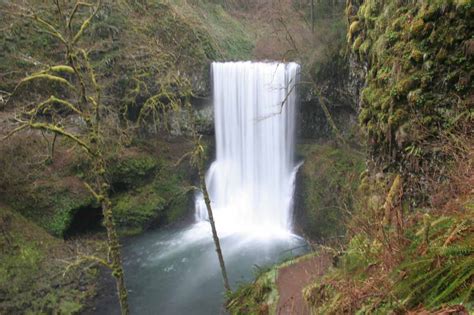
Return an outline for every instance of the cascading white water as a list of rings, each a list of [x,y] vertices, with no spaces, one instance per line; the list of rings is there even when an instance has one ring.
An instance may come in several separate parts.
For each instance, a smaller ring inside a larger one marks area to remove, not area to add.
[[[233,233],[256,234],[267,236],[283,233],[287,234],[291,229],[292,202],[296,169],[294,158],[296,99],[295,85],[298,78],[299,67],[296,63],[242,62],[212,63],[213,90],[216,143],[216,159],[212,164],[206,175],[206,181],[211,199],[216,225],[220,235]],[[202,195],[196,197],[196,221],[204,221],[208,219],[206,207]]]

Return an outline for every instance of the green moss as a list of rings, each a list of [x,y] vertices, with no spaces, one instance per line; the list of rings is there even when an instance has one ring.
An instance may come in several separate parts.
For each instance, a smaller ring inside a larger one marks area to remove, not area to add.
[[[425,25],[423,19],[420,18],[412,22],[410,28],[410,32],[413,37],[418,38],[422,37],[423,35],[423,31],[425,27]]]
[[[388,122],[390,126],[397,127],[404,123],[407,119],[408,118],[408,114],[405,110],[401,109],[397,109],[389,118]]]
[[[54,199],[54,213],[52,217],[43,219],[38,222],[42,223],[49,232],[56,236],[63,236],[65,232],[68,228],[76,211],[81,208],[88,207],[96,202],[92,196],[93,195],[83,196],[76,198],[66,194],[61,196],[57,195]]]
[[[278,293],[275,281],[278,270],[276,266],[268,270],[263,269],[252,283],[243,283],[227,297],[226,307],[230,314],[275,314],[278,301]]]
[[[402,30],[406,24],[407,20],[407,18],[404,14],[403,16],[398,17],[392,22],[391,27],[393,30],[397,32],[402,31]]]
[[[356,35],[362,28],[362,23],[359,21],[355,21],[350,24],[348,36],[348,37],[351,41],[353,37],[354,39],[354,35]]]
[[[434,3],[431,5],[426,5],[422,6],[419,16],[425,21],[433,21],[437,18],[440,13],[439,9],[439,5],[438,5]]]
[[[53,235],[62,237],[71,222],[76,210],[80,208],[87,207],[95,203],[94,197],[84,190],[79,193],[72,192],[67,185],[60,181],[51,184],[37,187],[22,198],[17,200],[10,200],[13,207],[27,217],[35,221]]]
[[[154,190],[154,186],[152,184],[140,188],[133,192],[128,192],[113,198],[113,207],[115,222],[119,227],[134,228],[143,228],[153,220],[162,215],[166,203],[164,199]]]
[[[414,105],[420,106],[421,105],[424,103],[424,97],[423,93],[421,89],[415,89],[417,90],[410,91],[410,92],[407,97],[409,104]]]
[[[372,41],[370,39],[366,39],[360,46],[359,50],[359,54],[360,58],[363,58],[363,56],[367,56],[368,53],[371,47],[372,43]]]
[[[365,39],[356,52],[358,57],[369,66],[365,86],[362,92],[362,108],[359,119],[365,133],[371,136],[369,149],[378,161],[400,161],[395,163],[389,162],[394,167],[402,163],[406,173],[418,171],[407,166],[416,164],[403,162],[405,154],[404,148],[393,147],[393,133],[388,132],[388,124],[402,125],[408,122],[409,117],[420,117],[414,127],[413,134],[423,134],[414,129],[430,130],[430,139],[435,139],[444,131],[442,122],[436,127],[435,121],[439,123],[443,121],[449,125],[451,115],[447,112],[456,111],[459,115],[467,109],[454,106],[449,95],[456,93],[462,100],[468,98],[467,79],[461,79],[461,73],[466,69],[472,69],[473,60],[465,57],[465,41],[470,40],[473,29],[471,4],[440,1],[409,3],[388,2],[383,4],[383,10],[379,9],[382,2],[375,0],[365,0],[358,13],[359,19],[364,22],[357,25],[357,30]],[[348,36],[352,36],[354,29],[348,28]],[[426,136],[415,141],[426,141]],[[448,110],[438,108],[449,107]],[[371,44],[364,42],[370,40]]]
[[[140,186],[133,189],[118,194],[113,197],[114,214],[115,220],[118,225],[124,234],[136,234],[142,231],[151,225],[156,226],[175,222],[184,217],[188,211],[189,194],[187,178],[183,171],[175,168],[169,161],[164,160],[160,162],[161,167],[148,182],[141,182]]]
[[[363,124],[367,123],[371,118],[371,113],[369,109],[367,108],[363,108],[359,113],[358,118],[360,123]]]
[[[301,214],[300,221],[306,234],[311,237],[317,239],[324,239],[344,234],[344,220],[346,213],[344,207],[351,207],[353,202],[352,196],[358,185],[359,179],[359,175],[364,168],[363,157],[351,149],[347,148],[339,148],[329,145],[304,145],[299,148],[299,152],[303,155],[305,161],[301,169],[301,180],[302,186],[300,196],[297,198],[302,198]]]
[[[361,37],[357,37],[354,42],[352,46],[352,48],[353,52],[357,53],[359,49],[363,42],[363,41]]]
[[[412,75],[401,80],[397,83],[396,88],[397,97],[407,96],[410,91],[416,88],[418,84],[418,79]]]
[[[420,51],[416,49],[414,49],[411,53],[409,59],[416,64],[418,64],[422,62],[423,60],[423,53]]]
[[[448,55],[448,54],[445,48],[441,48],[437,53],[436,56],[436,60],[439,62],[443,62],[447,59]]]
[[[110,163],[108,170],[108,177],[112,185],[117,189],[130,189],[138,186],[148,178],[153,177],[154,173],[159,165],[159,161],[151,156],[143,154],[136,155],[121,157],[118,161]]]
[[[357,11],[358,11],[357,7],[351,4],[349,4],[346,8],[345,13],[351,23],[357,19]]]

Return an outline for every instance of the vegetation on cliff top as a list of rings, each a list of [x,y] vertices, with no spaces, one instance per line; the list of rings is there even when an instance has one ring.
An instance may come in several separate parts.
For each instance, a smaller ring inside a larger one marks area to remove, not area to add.
[[[96,17],[84,34],[83,45],[85,49],[91,51],[90,58],[105,95],[104,103],[118,110],[128,119],[136,120],[140,111],[150,97],[157,94],[161,88],[167,86],[170,93],[176,73],[192,82],[194,93],[198,95],[205,95],[209,94],[208,77],[208,66],[211,60],[248,58],[253,48],[252,40],[244,25],[223,10],[221,5],[204,1],[191,4],[185,1],[136,1],[132,2],[104,0]],[[0,37],[0,71],[3,75],[0,85],[1,93],[11,92],[23,73],[34,71],[61,60],[61,52],[58,45],[49,34],[37,31],[37,27],[33,21],[24,17],[31,9],[54,25],[59,24],[54,3],[39,1],[32,1],[25,7],[12,1],[7,1],[0,6],[6,18],[0,22],[2,30]],[[78,12],[80,18],[82,13]]]
[[[184,205],[184,196],[178,186],[187,187],[182,176],[172,170],[172,164],[181,157],[182,150],[166,159],[142,151],[140,159],[127,153],[136,152],[133,138],[139,133],[156,132],[156,119],[166,119],[167,100],[173,92],[176,74],[191,81],[195,95],[208,95],[208,65],[211,60],[243,58],[252,51],[252,42],[242,23],[224,10],[220,4],[209,2],[164,1],[126,2],[102,1],[102,5],[81,40],[81,45],[89,52],[89,57],[103,91],[103,100],[111,112],[107,124],[116,124],[115,130],[108,135],[112,154],[108,159],[111,172],[108,176],[112,183],[113,193],[125,195],[125,191],[132,191],[131,199],[122,203],[117,218],[125,227],[130,208],[147,212],[133,224],[133,229],[141,229],[157,218],[160,209]],[[40,224],[53,234],[60,236],[64,234],[78,209],[96,206],[78,178],[87,179],[88,160],[77,150],[67,150],[68,140],[56,142],[56,159],[50,160],[53,138],[49,133],[27,135],[3,142],[1,158],[4,172],[0,185],[3,199],[29,218]],[[39,32],[36,23],[25,15],[33,11],[54,25],[61,27],[54,3],[31,1],[26,6],[10,1],[1,4],[2,16],[0,42],[0,71],[2,78],[0,85],[0,109],[7,110],[1,117],[6,131],[13,121],[8,112],[28,105],[25,100],[56,93],[63,93],[59,86],[43,81],[38,81],[19,91],[26,98],[22,99],[17,97],[4,108],[6,99],[24,73],[30,73],[51,65],[62,59],[62,54],[59,44],[46,32]],[[144,184],[156,195],[146,208],[135,207],[144,196]],[[159,221],[168,222],[181,216],[177,210],[170,217]],[[71,123],[83,127],[83,122],[71,115]],[[162,188],[155,192],[150,184],[157,180]],[[145,123],[138,131],[133,121],[138,119]],[[80,9],[75,16],[80,19],[87,13]],[[129,149],[120,150],[116,143],[125,144]],[[43,156],[35,158],[34,152],[44,152]],[[169,200],[177,197],[176,204]],[[167,191],[174,190],[175,196]],[[119,160],[114,155],[122,156]]]

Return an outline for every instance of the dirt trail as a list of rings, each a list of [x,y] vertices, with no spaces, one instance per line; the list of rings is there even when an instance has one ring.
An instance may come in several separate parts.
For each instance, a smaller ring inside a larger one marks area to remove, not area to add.
[[[302,289],[317,278],[323,275],[331,263],[331,257],[326,254],[321,254],[298,262],[280,269],[277,280],[277,286],[280,296],[277,308],[277,315],[303,315],[310,314],[308,307],[305,302],[302,295]]]

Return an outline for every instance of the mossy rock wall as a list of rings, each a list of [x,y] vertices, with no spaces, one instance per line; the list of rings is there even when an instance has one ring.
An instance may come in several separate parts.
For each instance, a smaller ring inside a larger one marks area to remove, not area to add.
[[[339,147],[329,144],[308,144],[299,146],[299,152],[304,159],[304,163],[299,170],[297,177],[295,204],[295,216],[297,225],[302,229],[305,235],[314,240],[325,242],[345,235],[346,216],[353,208],[354,194],[359,184],[360,175],[365,168],[363,155],[350,148]]]
[[[86,208],[94,203],[94,198],[86,189],[81,179],[84,175],[81,166],[84,160],[82,155],[77,152],[73,153],[64,149],[63,141],[58,141],[56,153],[59,153],[52,162],[48,160],[48,147],[44,139],[40,134],[28,133],[15,136],[3,142],[0,148],[0,163],[2,167],[2,176],[0,176],[0,200],[8,204],[15,210],[45,229],[50,233],[60,237],[68,227],[76,211],[81,208]]]
[[[71,149],[66,140],[58,140],[55,156],[51,162],[46,159],[48,150],[40,135],[32,133],[30,134],[19,134],[5,142],[0,149],[0,161],[3,166],[3,175],[0,179],[0,200],[8,204],[14,209],[46,230],[53,235],[61,237],[66,235],[77,212],[100,207],[85,186],[85,182],[91,181],[88,160],[81,151]],[[194,172],[184,163],[180,166],[175,166],[176,161],[192,146],[184,138],[173,144],[157,141],[146,141],[131,147],[121,149],[107,159],[107,178],[111,187],[110,193],[114,202],[114,213],[117,224],[126,233],[134,233],[142,231],[147,228],[175,222],[183,218],[191,208],[189,202],[191,196],[189,192]]]
[[[191,209],[190,202],[192,195],[191,184],[191,180],[189,176],[183,169],[176,168],[171,161],[166,161],[160,160],[160,167],[156,172],[149,174],[149,180],[140,183],[132,189],[115,194],[112,199],[113,203],[114,215],[115,220],[119,228],[126,234],[135,234],[141,232],[145,229],[150,227],[163,225],[175,222],[185,217]]]
[[[442,165],[449,162],[456,150],[452,145],[452,139],[466,135],[472,127],[474,91],[473,87],[474,65],[473,39],[474,27],[474,1],[393,1],[368,0],[364,1],[350,1],[348,11],[349,29],[347,37],[354,57],[368,68],[365,85],[360,94],[359,122],[367,137],[370,154],[376,168],[385,171],[400,171],[410,187],[406,194],[412,196],[414,201],[422,202],[428,185],[426,178],[430,176],[442,177]]]

